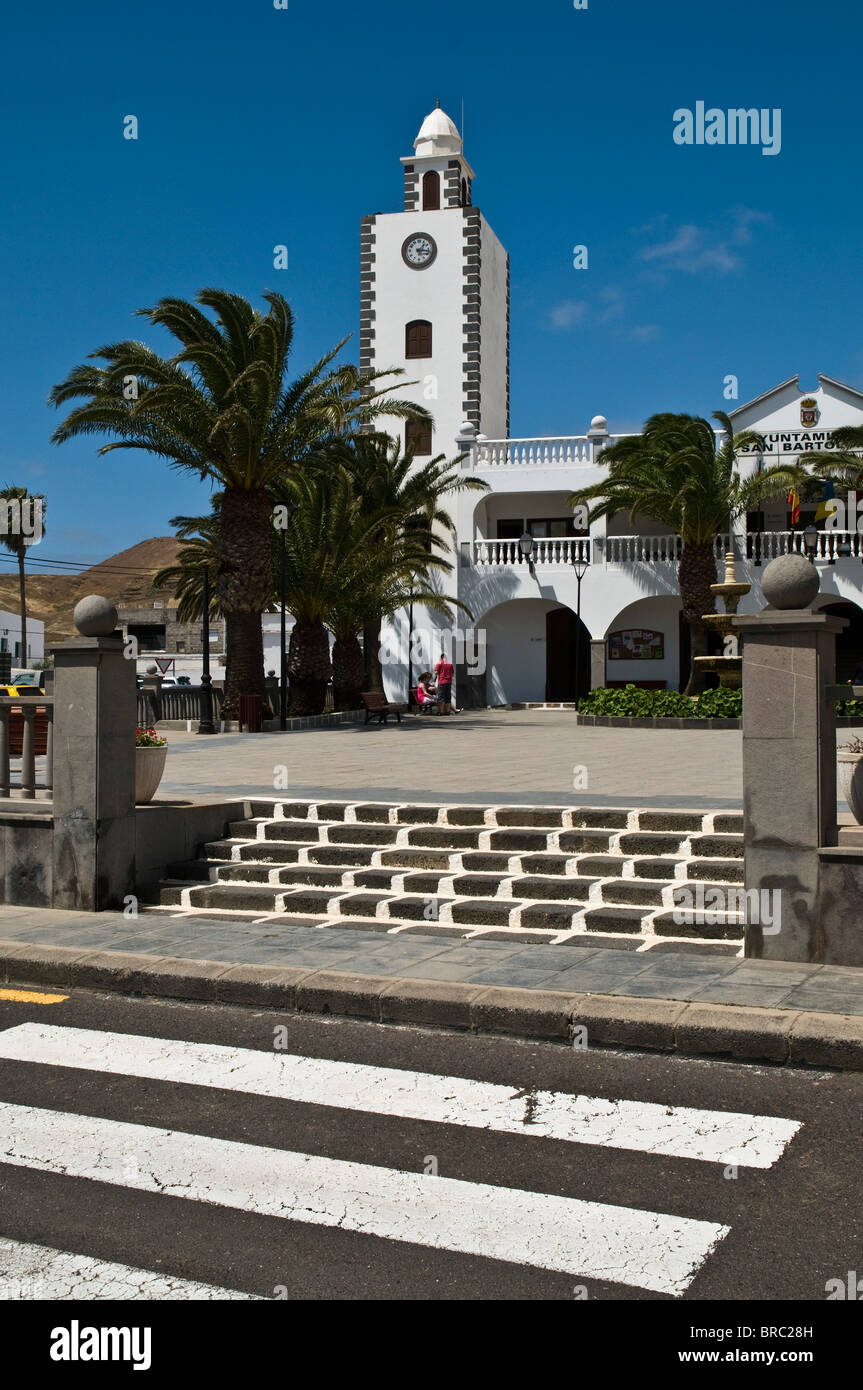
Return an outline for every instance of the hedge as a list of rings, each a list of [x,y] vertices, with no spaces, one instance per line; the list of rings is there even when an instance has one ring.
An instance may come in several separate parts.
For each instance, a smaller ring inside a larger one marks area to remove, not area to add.
[[[597,688],[578,701],[578,713],[606,717],[656,718],[740,718],[742,713],[742,691],[719,688],[708,690],[693,698],[674,691],[640,688],[630,683],[624,688]],[[863,701],[847,701],[848,705],[860,705],[863,713]]]

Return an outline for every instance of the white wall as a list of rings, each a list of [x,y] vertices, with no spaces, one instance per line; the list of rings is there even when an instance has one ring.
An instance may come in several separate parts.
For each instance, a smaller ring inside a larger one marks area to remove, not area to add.
[[[486,220],[481,217],[481,344],[481,396],[480,431],[490,438],[504,438],[507,434],[507,253]]]
[[[427,408],[434,418],[432,452],[455,456],[455,439],[462,421],[463,351],[463,216],[461,208],[444,208],[438,211],[419,211],[377,215],[374,225],[374,364],[376,370],[402,366],[406,381],[418,381],[416,387],[399,387],[392,392]],[[408,268],[401,255],[405,238],[420,231],[432,235],[438,249],[435,261],[423,270]],[[405,324],[416,319],[426,319],[433,324],[433,354],[431,358],[405,359]],[[380,427],[404,442],[405,423],[393,416],[380,420]]]
[[[606,682],[630,681],[636,684],[643,681],[665,681],[668,689],[677,689],[679,665],[679,624],[680,600],[672,598],[650,598],[635,602],[623,609],[613,620],[609,630],[632,629],[647,629],[662,633],[664,640],[664,658],[660,660],[609,660],[606,649]]]
[[[486,631],[487,653],[486,697],[489,705],[545,700],[547,643],[546,638],[546,614],[559,604],[540,599],[524,599],[502,605],[484,616],[483,625]]]
[[[44,660],[44,622],[27,615],[27,641],[28,651],[26,655],[19,651],[16,656],[16,646],[20,648],[21,638],[21,620],[19,614],[0,610],[0,649],[12,653],[12,666],[26,667],[33,661]]]

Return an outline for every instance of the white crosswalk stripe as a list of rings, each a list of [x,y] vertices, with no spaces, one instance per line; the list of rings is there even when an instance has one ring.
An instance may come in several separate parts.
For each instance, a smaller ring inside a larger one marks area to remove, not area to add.
[[[156,1273],[115,1262],[103,1261],[34,1244],[0,1239],[0,1301],[63,1301],[92,1299],[132,1301],[197,1300],[251,1300],[252,1295]]]
[[[631,1150],[757,1168],[771,1167],[800,1127],[798,1122],[782,1118],[539,1091],[519,1092],[510,1087],[448,1076],[144,1036],[27,1023],[0,1033],[0,1057],[223,1089],[367,1112]]]
[[[615,1281],[662,1293],[681,1294],[701,1264],[729,1230],[725,1225],[598,1203],[402,1171],[104,1119],[0,1103],[0,1157],[6,1163],[283,1218],[558,1271],[571,1275]]]
[[[23,1104],[0,1103],[0,1163],[307,1225],[316,1225],[627,1286],[679,1297],[730,1231],[726,1223],[393,1168]],[[43,1066],[228,1091],[248,1098],[261,1097],[524,1137],[625,1150],[653,1157],[695,1159],[704,1164],[771,1168],[801,1126],[791,1119],[535,1090],[402,1069],[33,1022],[0,1032],[0,1058]],[[233,1298],[245,1296],[131,1268],[55,1252],[54,1264],[0,1240],[0,1297],[28,1267],[40,1268],[56,1287],[92,1288],[98,1292],[44,1294],[49,1297]],[[149,1291],[137,1295],[104,1293],[105,1288],[136,1286]]]

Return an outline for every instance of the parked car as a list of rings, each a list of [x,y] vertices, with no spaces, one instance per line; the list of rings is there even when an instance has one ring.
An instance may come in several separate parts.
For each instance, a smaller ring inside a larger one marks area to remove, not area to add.
[[[32,696],[44,694],[44,690],[37,684],[18,683],[12,684],[0,685],[0,695],[15,697],[18,696]]]

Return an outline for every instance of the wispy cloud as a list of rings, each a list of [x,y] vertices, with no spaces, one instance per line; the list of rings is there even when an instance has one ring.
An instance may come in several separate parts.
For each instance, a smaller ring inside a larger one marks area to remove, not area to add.
[[[640,260],[664,270],[676,270],[691,275],[710,269],[726,275],[742,269],[743,259],[737,248],[752,243],[755,228],[771,221],[769,215],[753,209],[739,207],[731,210],[716,224],[704,226],[689,223],[683,224],[663,239],[641,248],[638,254]],[[641,233],[652,235],[664,230],[668,219],[663,216],[641,228]]]
[[[628,302],[626,294],[618,286],[608,286],[599,292],[595,305],[586,300],[564,301],[553,307],[548,318],[548,327],[557,330],[565,330],[585,324],[593,328],[608,328],[615,337],[638,342],[648,342],[659,336],[660,330],[657,324],[628,325],[625,321]]]
[[[588,306],[586,301],[577,301],[569,300],[560,303],[552,308],[549,317],[549,327],[556,329],[568,329],[583,321],[587,314]]]

